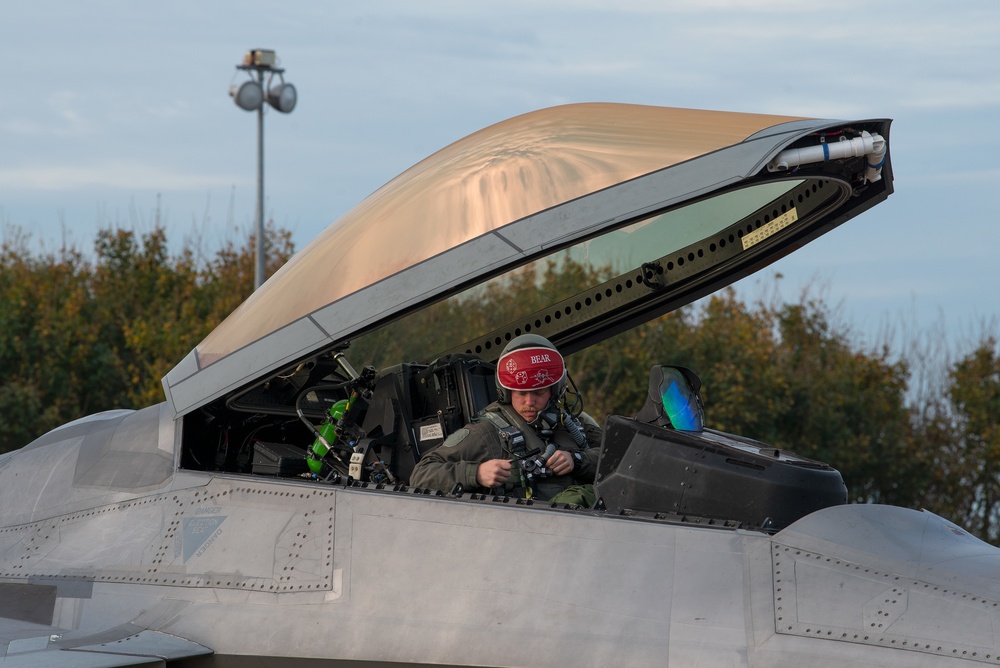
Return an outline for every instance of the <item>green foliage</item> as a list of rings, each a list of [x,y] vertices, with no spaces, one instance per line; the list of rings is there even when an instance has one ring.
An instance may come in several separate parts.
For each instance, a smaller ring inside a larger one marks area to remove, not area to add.
[[[0,345],[0,364],[5,371],[0,386],[0,404],[4,408],[0,432],[0,452],[26,444],[25,436],[35,436],[66,421],[66,416],[79,417],[94,408],[93,387],[104,380],[101,367],[99,338],[92,305],[89,300],[86,285],[87,264],[78,252],[66,249],[40,258],[33,258],[27,250],[27,239],[16,234],[0,248],[0,325],[3,335]]]
[[[140,408],[163,400],[160,379],[253,290],[254,238],[239,248],[229,241],[210,261],[198,263],[191,248],[171,258],[164,229],[158,228],[141,236],[130,230],[108,229],[100,231],[91,260],[72,247],[36,257],[28,250],[28,238],[12,227],[0,249],[0,363],[6,372],[0,381],[0,453],[14,449],[58,425],[89,414],[115,408]],[[269,227],[265,247],[271,272],[285,262],[293,252],[289,234]]]
[[[905,406],[908,370],[904,362],[890,362],[888,350],[865,353],[852,349],[846,332],[833,330],[828,316],[816,302],[785,307],[779,315],[783,367],[790,403],[781,416],[780,430],[785,441],[784,446],[820,460],[835,463],[848,483],[851,501],[911,504],[920,492],[922,474],[908,454],[909,436],[909,414]]]
[[[997,421],[1000,414],[1000,360],[995,339],[989,338],[951,368],[947,393],[953,413],[937,425],[940,431],[952,434],[952,442],[938,463],[945,474],[940,481],[947,486],[942,498],[949,499],[961,496],[965,502],[952,508],[959,522],[981,538],[993,542],[1000,540],[1000,426]]]

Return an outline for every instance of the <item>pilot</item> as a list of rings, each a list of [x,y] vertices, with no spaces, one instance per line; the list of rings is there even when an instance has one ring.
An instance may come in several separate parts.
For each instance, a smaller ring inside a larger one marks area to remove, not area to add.
[[[482,410],[471,423],[453,433],[437,448],[420,459],[411,475],[411,486],[448,491],[464,489],[587,506],[592,506],[595,500],[593,486],[599,455],[601,427],[583,411],[576,415],[566,409],[567,375],[563,357],[545,337],[529,334],[514,338],[504,349],[497,363],[496,380],[499,399]]]

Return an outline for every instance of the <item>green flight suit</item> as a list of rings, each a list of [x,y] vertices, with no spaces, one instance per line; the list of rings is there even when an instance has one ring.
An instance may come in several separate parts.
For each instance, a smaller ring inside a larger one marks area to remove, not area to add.
[[[449,436],[438,448],[423,456],[412,471],[410,482],[412,486],[450,492],[458,482],[465,490],[486,493],[490,490],[479,485],[475,477],[479,464],[492,459],[511,459],[510,453],[504,451],[504,441],[497,426],[487,419],[479,418]],[[580,419],[589,448],[581,448],[566,429],[560,425],[554,430],[551,439],[558,449],[580,453],[579,461],[574,457],[574,468],[568,475],[537,478],[533,490],[533,498],[548,500],[569,486],[590,484],[594,482],[599,457],[602,430],[590,416],[583,414]],[[504,421],[520,431],[525,439],[526,450],[537,448],[544,452],[547,445],[535,431],[511,406],[494,403],[483,410],[498,413]],[[526,496],[516,462],[503,489],[497,492],[516,496]]]

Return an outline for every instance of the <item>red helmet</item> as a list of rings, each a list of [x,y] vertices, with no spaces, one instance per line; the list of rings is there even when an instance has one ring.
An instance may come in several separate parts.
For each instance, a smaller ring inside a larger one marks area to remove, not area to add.
[[[499,400],[503,403],[510,403],[510,391],[530,391],[553,387],[553,400],[558,400],[565,392],[567,378],[565,364],[562,356],[548,340],[538,335],[528,334],[514,338],[504,349],[497,363],[496,370],[496,378]]]

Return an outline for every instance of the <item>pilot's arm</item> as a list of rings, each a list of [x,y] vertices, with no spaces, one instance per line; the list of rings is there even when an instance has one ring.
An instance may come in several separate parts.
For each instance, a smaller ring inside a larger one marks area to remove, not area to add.
[[[422,457],[412,471],[410,478],[411,486],[448,492],[452,490],[456,483],[460,483],[465,489],[476,489],[486,487],[476,478],[480,465],[501,458],[499,443],[493,443],[490,437],[495,430],[489,423],[478,428],[477,423],[458,430],[452,434],[436,449]]]

